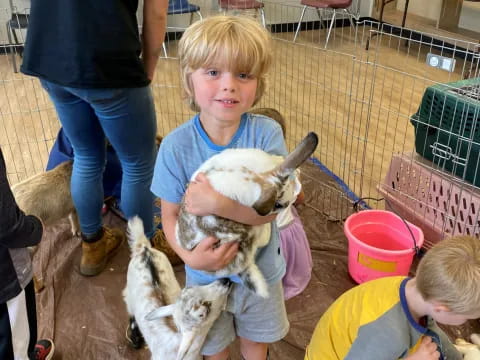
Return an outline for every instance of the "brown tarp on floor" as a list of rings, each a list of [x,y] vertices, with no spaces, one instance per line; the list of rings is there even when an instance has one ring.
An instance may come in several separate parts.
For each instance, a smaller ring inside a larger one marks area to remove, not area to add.
[[[96,277],[87,278],[79,275],[80,240],[71,236],[67,219],[57,226],[47,229],[34,261],[36,275],[43,281],[45,287],[37,296],[37,307],[40,337],[54,338],[56,349],[55,360],[126,359],[149,359],[149,350],[135,350],[128,347],[125,338],[127,316],[121,292],[125,285],[129,254],[128,245],[124,244],[102,274]],[[319,317],[338,296],[355,284],[347,273],[347,242],[337,215],[351,213],[351,203],[339,198],[337,184],[312,164],[306,164],[302,170],[304,175],[302,179],[307,201],[298,209],[311,245],[314,267],[311,281],[304,293],[286,302],[291,328],[289,334],[281,341],[272,345],[270,351],[272,360],[303,359],[304,351]],[[480,330],[477,321],[460,327],[446,329],[452,338]],[[106,214],[105,223],[111,225],[125,227],[125,223],[113,214]],[[176,269],[181,285],[184,281],[183,267],[179,265]],[[234,345],[231,359],[238,360],[238,347]]]

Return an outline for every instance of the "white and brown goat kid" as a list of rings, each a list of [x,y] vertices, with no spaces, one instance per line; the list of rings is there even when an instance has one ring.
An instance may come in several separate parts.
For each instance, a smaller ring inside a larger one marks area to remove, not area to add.
[[[199,172],[203,172],[215,190],[230,198],[239,202],[244,205],[252,207],[261,215],[266,215],[278,212],[287,207],[295,201],[294,191],[295,187],[295,170],[311,156],[315,150],[319,140],[315,133],[309,133],[291,154],[285,157],[271,155],[259,149],[228,149],[210,158],[200,166],[198,170],[190,177],[192,182]],[[239,250],[233,261],[224,268],[212,273],[219,277],[225,277],[236,274],[242,278],[245,285],[257,294],[263,297],[268,297],[267,283],[255,262],[256,249],[266,246],[270,238],[271,230],[271,224],[252,226],[238,223],[234,221],[212,215],[206,216],[196,216],[187,212],[182,201],[176,228],[176,239],[183,248],[191,250],[203,239],[208,236],[215,236],[221,244],[235,241],[239,241]]]
[[[129,243],[131,250],[131,259],[128,267],[127,278],[127,284],[123,294],[130,320],[128,332],[133,345],[137,348],[141,347],[144,340],[150,349],[153,360],[200,360],[200,351],[209,330],[226,305],[230,284],[228,279],[218,280],[208,285],[201,286],[187,287],[181,290],[172,267],[165,254],[153,248],[144,233],[143,222],[136,216],[128,222]]]

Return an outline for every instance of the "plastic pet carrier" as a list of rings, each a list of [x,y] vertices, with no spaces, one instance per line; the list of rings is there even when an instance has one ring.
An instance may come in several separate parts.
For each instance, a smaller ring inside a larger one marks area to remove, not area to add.
[[[415,142],[416,152],[423,157],[431,161],[441,169],[457,176],[479,187],[480,183],[479,161],[480,143],[480,77],[456,82],[431,86],[426,89],[420,106],[417,112],[410,118],[415,130]]]

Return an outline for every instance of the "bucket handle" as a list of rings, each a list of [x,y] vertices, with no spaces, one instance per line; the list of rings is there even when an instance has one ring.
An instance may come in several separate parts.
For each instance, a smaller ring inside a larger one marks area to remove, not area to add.
[[[388,200],[388,199],[384,198],[362,197],[364,198],[360,198],[353,203],[353,207],[355,211],[356,212],[360,211],[360,203],[364,206],[369,206],[363,201],[366,200],[373,200],[378,202],[379,201],[384,200],[387,204],[392,210],[392,212],[399,216],[407,228],[412,238],[414,246],[413,248],[417,257],[420,255],[420,249],[417,245],[417,243],[414,234],[406,220],[405,220],[403,216],[402,216],[394,210],[394,208]]]

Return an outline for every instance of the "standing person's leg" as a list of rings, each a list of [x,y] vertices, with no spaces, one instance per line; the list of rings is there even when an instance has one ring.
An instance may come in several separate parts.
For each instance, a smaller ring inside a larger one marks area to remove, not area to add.
[[[109,257],[125,238],[124,233],[117,229],[109,229],[102,226],[101,210],[103,205],[103,185],[102,180],[106,157],[106,149],[105,136],[95,113],[88,101],[89,90],[68,88],[64,87],[42,80],[42,84],[49,94],[54,104],[65,132],[72,145],[74,153],[74,160],[71,184],[71,191],[74,204],[78,214],[82,235],[82,257],[80,263],[80,273],[87,276],[98,275],[105,267]],[[114,92],[110,90],[109,92],[111,97]],[[107,95],[105,102],[109,100]]]
[[[60,121],[66,134],[72,145],[74,152],[74,160],[71,184],[71,193],[78,215],[82,233],[87,237],[95,235],[101,228],[102,224],[101,211],[103,204],[103,192],[102,175],[106,161],[105,136],[98,120],[91,106],[83,99],[74,94],[66,88],[43,80],[41,82],[48,93],[55,106]]]
[[[156,118],[152,95],[149,86],[140,88],[129,88],[109,90],[112,96],[106,101],[106,90],[90,90],[88,96],[105,134],[115,150],[121,163],[123,173],[121,195],[121,208],[127,218],[137,215],[143,220],[146,235],[150,237],[154,234],[153,215],[153,195],[150,190],[156,154],[155,138],[156,134]]]

